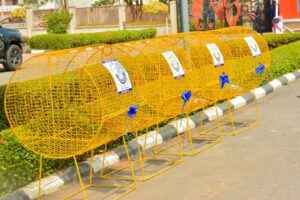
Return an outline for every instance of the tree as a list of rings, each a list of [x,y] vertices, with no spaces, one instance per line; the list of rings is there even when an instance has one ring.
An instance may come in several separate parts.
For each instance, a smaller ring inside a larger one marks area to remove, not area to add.
[[[124,0],[124,1],[126,4],[130,9],[132,16],[132,20],[135,21],[136,21],[137,18],[142,16],[142,12],[143,0]]]
[[[168,13],[168,6],[164,3],[156,1],[152,1],[148,3],[144,5],[143,5],[142,9],[144,13],[149,14],[150,16],[155,14],[164,13]]]
[[[60,10],[63,11],[68,11],[69,7],[68,2],[68,0],[60,0]]]
[[[110,6],[114,5],[116,2],[115,0],[97,0],[92,4],[91,5],[92,7],[97,8],[97,7]]]

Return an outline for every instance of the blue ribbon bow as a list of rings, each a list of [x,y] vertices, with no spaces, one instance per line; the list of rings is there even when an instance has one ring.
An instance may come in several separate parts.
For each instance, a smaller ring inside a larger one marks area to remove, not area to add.
[[[230,81],[228,75],[227,76],[225,72],[222,72],[221,76],[220,77],[220,88],[222,88],[223,89],[225,85],[226,84],[230,84]]]
[[[190,91],[183,92],[181,96],[182,100],[183,98],[184,104],[188,101],[189,101],[190,98],[192,94],[193,93],[189,90]]]
[[[136,105],[130,106],[129,107],[129,111],[128,109],[127,115],[131,118],[132,118],[136,115],[137,111],[137,110],[139,107],[139,106],[137,103]]]
[[[189,89],[188,91],[182,93],[181,97],[184,102],[183,101],[182,112],[182,117],[184,114],[184,108],[186,104],[190,99],[192,95],[192,93]],[[182,123],[182,118],[181,120],[181,125]]]
[[[137,113],[137,109],[139,108],[139,104],[136,104],[132,106],[129,106],[126,117],[126,130],[125,137],[127,142],[128,142],[130,138],[129,139],[128,130],[128,118],[129,116],[132,120],[133,118]]]
[[[265,68],[264,64],[260,63],[259,62],[259,66],[255,69],[256,74],[258,75],[262,75],[264,73],[265,69]]]

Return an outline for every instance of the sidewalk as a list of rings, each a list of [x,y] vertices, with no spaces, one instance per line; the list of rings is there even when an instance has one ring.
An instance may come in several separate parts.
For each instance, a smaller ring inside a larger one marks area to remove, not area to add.
[[[221,143],[210,149],[193,157],[185,157],[184,162],[164,173],[144,183],[138,183],[138,188],[123,198],[128,200],[141,199],[146,200],[150,199],[161,200],[167,199],[178,200],[186,199],[239,200],[266,199],[279,200],[286,199],[293,200],[300,199],[300,128],[299,124],[300,114],[300,81],[298,80],[289,85],[278,90],[274,93],[269,95],[260,102],[261,124],[257,127],[235,137],[225,137]],[[78,183],[72,183],[64,186],[59,190],[43,198],[44,200],[61,199],[79,187]],[[99,199],[103,199],[103,197],[111,197],[110,191],[94,189],[88,191],[88,196],[90,200]],[[243,117],[252,114],[254,106],[247,106],[246,109],[237,110],[234,115]],[[75,199],[82,199],[82,195],[77,195]]]

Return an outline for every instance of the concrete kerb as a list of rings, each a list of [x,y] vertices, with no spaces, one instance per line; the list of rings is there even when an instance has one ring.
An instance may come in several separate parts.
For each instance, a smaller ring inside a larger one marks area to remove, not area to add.
[[[277,79],[271,81],[267,84],[255,89],[252,91],[230,100],[231,105],[235,110],[253,102],[256,95],[257,100],[275,91],[281,87],[300,78],[300,70],[296,70],[295,72],[286,74]],[[77,179],[77,173],[75,167],[70,167],[60,171],[48,177],[42,179],[42,195],[46,195],[56,190],[60,187]],[[200,125],[200,115],[204,112],[204,121],[213,121],[216,117],[216,108],[220,117],[227,112],[228,101],[226,101],[216,106],[210,107],[189,117],[189,125],[192,130]],[[37,198],[38,190],[38,183],[37,181],[4,196],[0,200],[31,200]],[[175,122],[171,122],[163,127],[159,128],[158,135],[158,145],[176,136]],[[115,148],[116,149],[107,153],[104,165],[107,167],[113,165],[126,156],[123,146]],[[96,155],[93,159],[93,172],[96,173],[100,171],[103,158],[103,154]],[[89,174],[90,164],[90,160],[80,162],[80,172],[83,177],[87,177]],[[155,137],[156,131],[149,131],[146,143],[146,149],[153,147],[155,142]],[[136,153],[138,148],[135,140],[130,141],[128,145],[130,154]],[[179,128],[179,132],[182,133],[186,130],[186,118],[178,119],[178,125],[183,124]],[[144,142],[145,135],[137,139],[137,142],[141,148]]]

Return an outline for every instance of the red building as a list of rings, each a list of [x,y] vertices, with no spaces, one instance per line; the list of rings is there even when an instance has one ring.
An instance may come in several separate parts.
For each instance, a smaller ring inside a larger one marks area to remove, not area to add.
[[[288,31],[300,31],[300,0],[279,0],[279,15],[283,17],[284,25],[286,28],[291,29]]]

